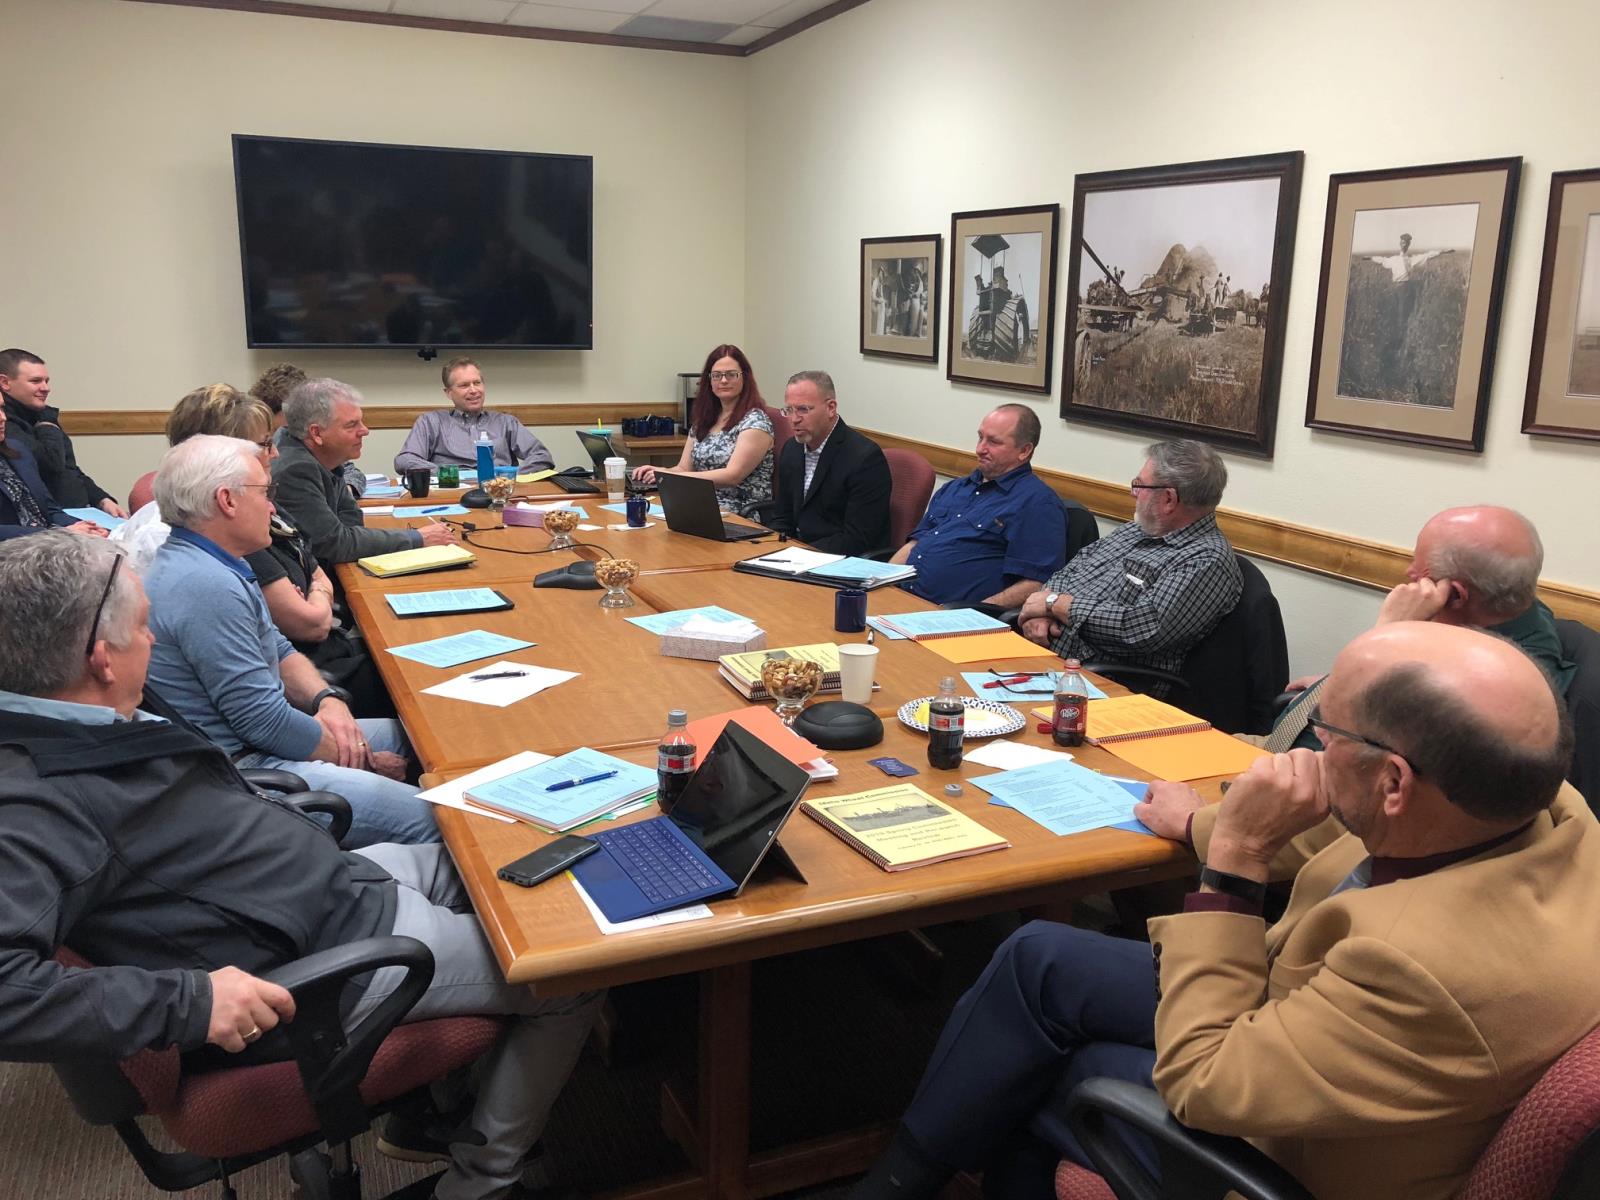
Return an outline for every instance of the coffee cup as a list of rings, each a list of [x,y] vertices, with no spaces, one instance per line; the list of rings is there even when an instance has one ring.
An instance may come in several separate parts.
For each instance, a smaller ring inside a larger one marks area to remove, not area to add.
[[[427,467],[406,469],[405,476],[405,483],[411,496],[417,498],[424,498],[429,495],[431,479],[431,469]]]
[[[876,663],[879,652],[878,646],[853,643],[839,646],[841,685],[841,699],[847,702],[865,705],[870,703]]]

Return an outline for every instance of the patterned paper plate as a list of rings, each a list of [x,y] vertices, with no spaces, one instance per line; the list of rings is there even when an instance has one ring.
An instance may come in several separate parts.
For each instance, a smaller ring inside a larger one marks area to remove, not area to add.
[[[964,727],[964,740],[997,736],[1018,732],[1026,727],[1026,717],[1015,708],[998,702],[972,697],[962,697],[965,708]],[[927,696],[908,701],[897,710],[897,717],[902,723],[917,731],[928,732],[928,706],[935,697]]]

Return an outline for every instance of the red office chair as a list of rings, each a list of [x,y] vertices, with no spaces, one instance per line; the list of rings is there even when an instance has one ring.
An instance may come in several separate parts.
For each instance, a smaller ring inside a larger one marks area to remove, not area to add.
[[[889,547],[891,552],[901,547],[926,510],[935,482],[935,471],[926,459],[914,451],[899,449],[888,449],[883,452],[891,475]]]
[[[156,473],[152,471],[145,474],[136,481],[129,494],[127,508],[130,515],[136,512],[145,505],[154,501],[153,484]]]
[[[773,496],[776,497],[778,484],[776,466],[784,447],[793,436],[793,429],[790,420],[781,410],[765,404],[764,409],[772,423],[774,432],[774,443],[772,449],[774,466],[773,479]]]

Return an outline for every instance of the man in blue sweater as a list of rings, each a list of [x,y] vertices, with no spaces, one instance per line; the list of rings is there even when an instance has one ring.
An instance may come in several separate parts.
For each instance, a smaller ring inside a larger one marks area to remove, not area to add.
[[[327,686],[313,664],[278,632],[244,556],[269,546],[273,484],[256,443],[202,434],[174,446],[163,459],[155,483],[156,500],[173,530],[148,571],[145,584],[157,643],[151,655],[149,682],[160,696],[243,767],[282,768],[349,800],[354,817],[345,845],[354,848],[380,842],[427,842],[439,839],[430,806],[404,781],[404,734],[395,720],[355,720],[340,689]]]

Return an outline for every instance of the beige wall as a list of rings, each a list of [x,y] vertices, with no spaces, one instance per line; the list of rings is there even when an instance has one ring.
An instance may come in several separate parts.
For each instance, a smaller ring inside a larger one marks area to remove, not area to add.
[[[100,0],[3,0],[8,69],[0,142],[6,167],[0,211],[8,270],[0,298],[0,345],[21,345],[47,357],[63,407],[164,409],[195,384],[222,379],[247,387],[262,367],[282,357],[353,382],[373,404],[424,404],[440,398],[437,368],[401,350],[296,352],[292,356],[245,349],[230,137],[234,133],[592,154],[595,158],[595,349],[590,352],[481,352],[492,402],[673,401],[676,372],[696,369],[710,344],[743,336],[745,65],[741,60]],[[159,438],[78,438],[80,458],[101,483],[122,495],[164,445]],[[363,459],[370,469],[386,469],[404,434],[374,433]],[[587,461],[569,427],[541,431],[564,464]]]
[[[1590,60],[1600,37],[1600,7],[1587,0],[1428,0],[1313,3],[1044,0],[876,0],[750,59],[748,350],[768,378],[819,365],[834,373],[849,420],[963,448],[986,408],[1017,395],[947,383],[939,366],[902,365],[857,354],[859,238],[948,231],[951,211],[1059,201],[1066,247],[1075,173],[1296,149],[1306,152],[1274,460],[1230,457],[1229,507],[1408,547],[1425,517],[1449,504],[1488,501],[1517,505],[1539,524],[1547,544],[1547,577],[1600,587],[1600,543],[1590,498],[1600,483],[1600,446],[1532,440],[1519,432],[1550,172],[1600,165],[1592,115],[1600,109],[1600,77]],[[1304,429],[1303,421],[1329,173],[1514,154],[1526,158],[1483,455],[1412,448]],[[1313,670],[1376,612],[1376,594],[1285,569],[1268,572],[1289,617],[1296,669]],[[1144,438],[1059,421],[1062,305],[1051,335],[1057,359],[1053,394],[1032,399],[1045,423],[1040,463],[1112,481],[1132,477]],[[1057,277],[1064,290],[1068,262],[1063,248]]]

